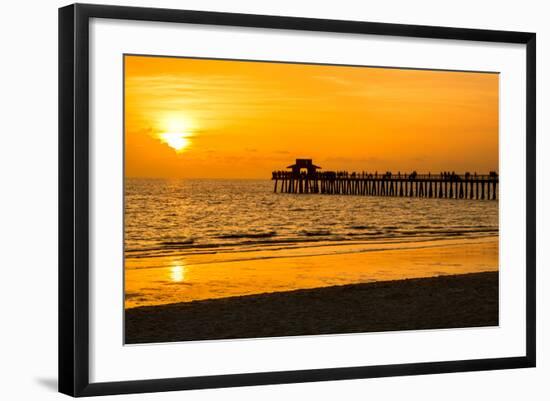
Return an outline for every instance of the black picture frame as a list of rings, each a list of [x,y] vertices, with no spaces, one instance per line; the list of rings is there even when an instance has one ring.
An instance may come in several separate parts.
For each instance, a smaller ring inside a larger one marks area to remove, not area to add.
[[[59,391],[72,396],[87,396],[273,384],[397,376],[534,367],[536,362],[535,268],[536,220],[535,156],[536,134],[536,33],[425,26],[228,13],[98,5],[74,4],[59,9]],[[89,79],[88,72],[89,50],[89,23],[91,18],[151,21],[245,27],[427,38],[525,44],[526,48],[526,213],[526,355],[514,357],[389,365],[270,372],[112,382],[89,383],[89,194]]]

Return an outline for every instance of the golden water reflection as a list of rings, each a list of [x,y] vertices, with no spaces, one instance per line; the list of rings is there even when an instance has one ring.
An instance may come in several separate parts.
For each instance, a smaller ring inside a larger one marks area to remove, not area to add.
[[[185,266],[180,262],[174,262],[173,266],[170,269],[170,281],[175,282],[183,282],[185,278]]]

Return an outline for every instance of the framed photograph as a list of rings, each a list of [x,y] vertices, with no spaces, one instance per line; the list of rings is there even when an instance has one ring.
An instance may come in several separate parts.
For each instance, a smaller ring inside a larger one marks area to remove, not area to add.
[[[84,396],[534,367],[535,359],[535,33],[192,11],[76,4],[59,9],[59,391],[74,396]]]

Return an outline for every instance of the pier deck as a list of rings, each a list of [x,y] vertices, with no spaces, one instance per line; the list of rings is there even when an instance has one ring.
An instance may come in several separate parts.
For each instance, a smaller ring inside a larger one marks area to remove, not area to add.
[[[446,173],[434,174],[401,173],[393,174],[388,172],[383,174],[362,172],[334,172],[328,171],[324,172],[310,171],[306,172],[288,171],[274,171],[271,176],[274,183],[274,192],[297,194],[357,195],[370,196],[384,196],[407,197],[442,198],[492,200],[498,200],[498,174],[493,172],[487,175]]]

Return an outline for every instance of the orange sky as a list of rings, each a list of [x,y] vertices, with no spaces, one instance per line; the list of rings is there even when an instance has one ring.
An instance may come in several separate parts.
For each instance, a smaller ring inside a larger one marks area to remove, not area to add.
[[[498,169],[498,74],[430,71],[211,60],[157,57],[125,56],[125,142],[126,177],[219,178],[270,178],[271,171],[284,168],[298,158],[311,158],[325,170],[407,171],[432,172],[448,171],[485,173]]]

